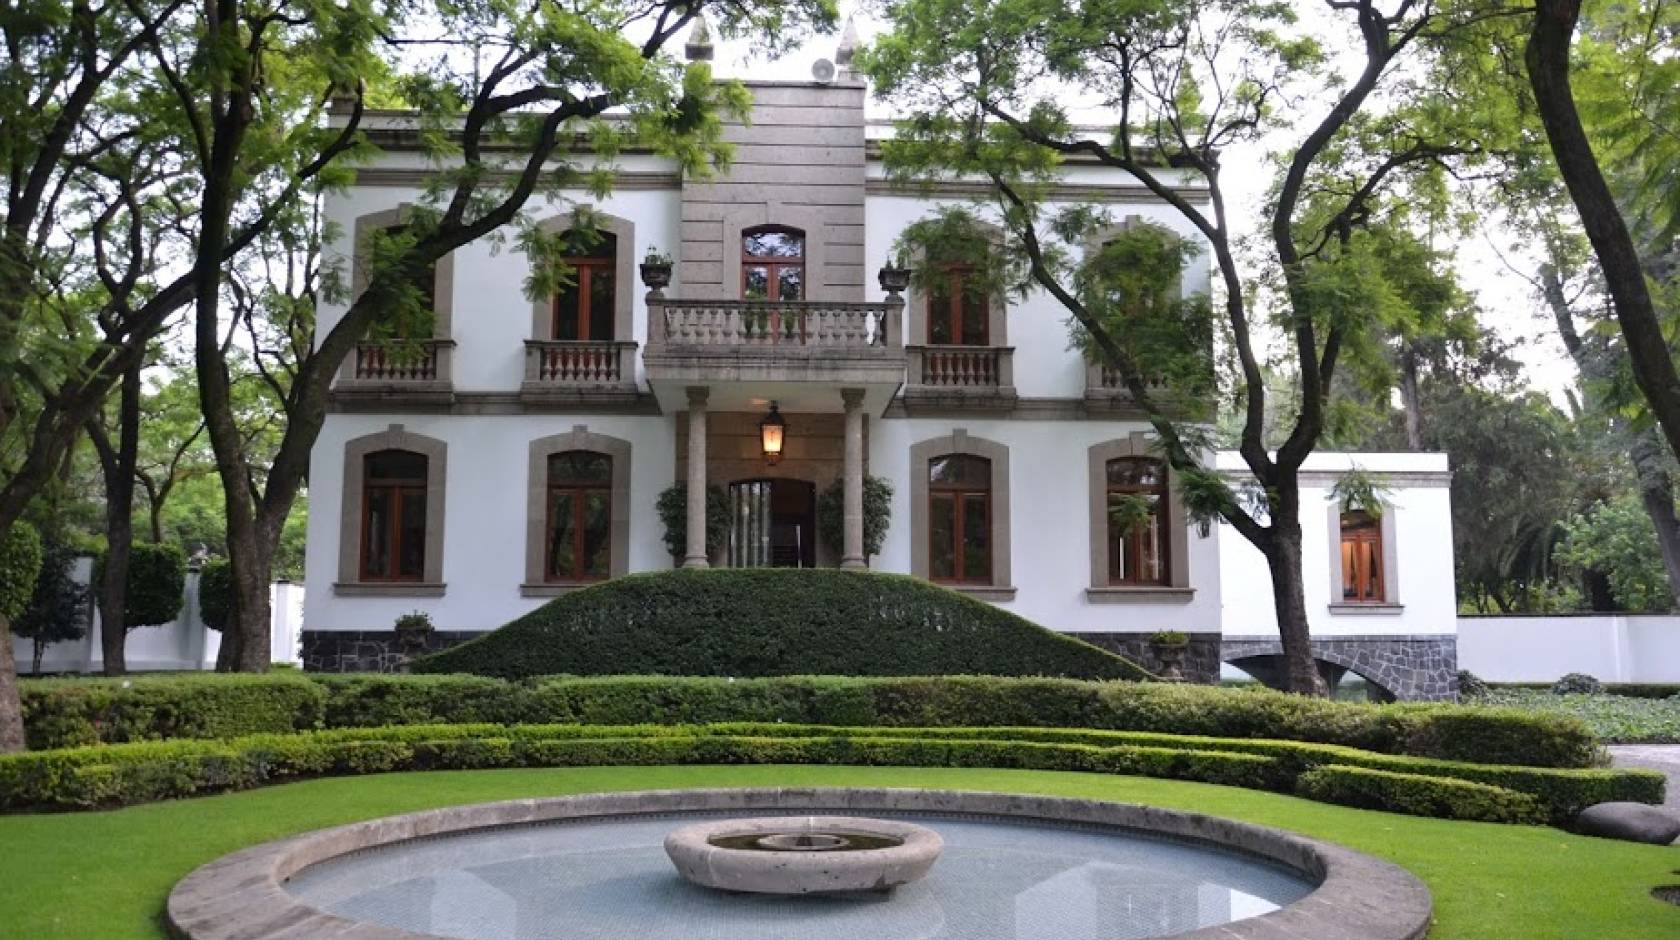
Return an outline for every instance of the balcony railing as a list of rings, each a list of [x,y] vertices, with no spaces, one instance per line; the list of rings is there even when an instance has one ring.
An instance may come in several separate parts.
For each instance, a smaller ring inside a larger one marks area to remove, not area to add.
[[[1012,347],[942,346],[909,346],[909,377],[911,384],[933,389],[995,389],[1012,385]]]
[[[668,347],[698,352],[759,350],[792,353],[805,350],[864,350],[901,348],[902,340],[896,321],[903,302],[858,302],[798,301],[793,302],[682,300],[649,297],[649,353]]]
[[[356,348],[349,378],[359,382],[406,384],[445,383],[449,381],[449,355],[454,343],[445,339],[369,342],[360,343]]]
[[[637,343],[624,341],[582,341],[526,340],[525,383],[529,385],[548,387],[591,387],[633,385],[635,373],[634,358]]]

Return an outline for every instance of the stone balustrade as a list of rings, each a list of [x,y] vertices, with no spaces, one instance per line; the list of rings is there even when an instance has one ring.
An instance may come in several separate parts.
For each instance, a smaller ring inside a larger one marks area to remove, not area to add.
[[[445,339],[399,340],[364,342],[357,345],[347,379],[357,382],[408,385],[420,385],[446,383],[450,380],[449,357],[455,343]]]
[[[636,343],[624,341],[586,341],[526,340],[525,384],[548,387],[591,386],[634,385]]]
[[[667,299],[650,295],[648,302],[650,352],[667,349],[697,352],[761,350],[802,356],[805,350],[878,350],[902,348],[902,335],[896,321],[903,302],[764,301]]]
[[[1012,367],[1013,349],[1009,347],[992,347],[945,345],[934,346],[907,346],[907,364],[910,383],[937,389],[995,389],[1013,385]]]

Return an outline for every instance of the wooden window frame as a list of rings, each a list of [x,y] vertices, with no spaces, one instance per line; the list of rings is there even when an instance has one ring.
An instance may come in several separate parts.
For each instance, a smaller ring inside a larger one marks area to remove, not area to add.
[[[577,342],[604,341],[616,341],[618,293],[623,287],[618,282],[617,237],[612,233],[602,233],[614,250],[606,256],[568,256],[562,260],[574,270],[577,308],[569,313],[577,318]],[[587,310],[592,293],[592,280],[602,269],[613,275],[613,335],[602,337],[591,335],[591,311]],[[561,341],[561,321],[565,313],[561,308],[563,292],[557,291],[551,300],[550,339]]]
[[[930,345],[976,347],[987,347],[991,345],[990,339],[991,299],[983,293],[977,294],[981,307],[981,332],[978,342],[968,342],[963,339],[963,298],[970,289],[965,283],[973,273],[973,266],[960,264],[950,264],[941,267],[941,274],[948,279],[947,309],[943,311],[935,310],[938,294],[932,290],[927,291],[926,342]],[[936,343],[934,339],[934,328],[942,319],[949,328],[949,335],[958,339],[949,343]]]
[[[993,528],[992,467],[990,458],[972,454],[941,454],[930,457],[922,470],[928,482],[927,508],[929,523],[926,536],[930,581],[940,584],[982,586],[993,584],[995,567],[991,562],[996,548]],[[986,573],[980,578],[967,578],[960,574],[966,570],[965,527],[965,503],[976,498],[984,500],[985,510],[984,534],[986,541],[988,563]],[[953,505],[953,571],[959,573],[954,577],[937,577],[932,574],[934,552],[932,523],[935,503],[942,497],[950,497]],[[933,461],[951,457],[959,457],[984,463],[988,483],[983,489],[970,484],[952,484],[936,482],[932,478]]]
[[[763,267],[767,269],[767,293],[766,302],[781,302],[779,270],[789,268],[797,268],[801,275],[801,301],[810,298],[810,286],[807,268],[809,250],[808,237],[805,230],[790,226],[772,224],[748,227],[741,230],[739,240],[740,264],[740,299],[746,300],[748,269],[752,267]],[[783,256],[761,256],[749,254],[746,246],[747,240],[752,235],[779,233],[797,236],[801,249],[796,261]]]
[[[427,497],[431,463],[427,455],[395,448],[387,448],[363,455],[363,475],[358,576],[360,581],[372,583],[416,583],[425,581],[426,561],[426,530],[422,529],[422,551],[420,571],[413,575],[402,575],[400,562],[403,547],[402,522],[404,515],[404,502],[416,496],[423,500]],[[370,564],[373,495],[382,491],[389,495],[390,510],[387,515],[387,529],[389,574],[379,574],[372,571]],[[367,469],[374,458],[390,452],[408,453],[426,462],[426,472],[417,478],[376,478]],[[423,515],[423,524],[428,527],[431,521]]]
[[[1114,587],[1164,587],[1172,585],[1172,553],[1170,541],[1170,487],[1168,483],[1168,468],[1164,461],[1150,457],[1123,456],[1107,459],[1104,464],[1104,506],[1106,512],[1110,498],[1116,495],[1155,495],[1156,556],[1159,572],[1155,578],[1125,577],[1123,570],[1119,577],[1115,577],[1115,561],[1112,547],[1108,554],[1107,585]],[[1114,463],[1151,463],[1157,470],[1161,482],[1152,487],[1118,485],[1108,482],[1108,470]],[[1141,558],[1144,532],[1134,532],[1125,535],[1128,558]],[[1113,519],[1107,518],[1105,534],[1111,547],[1114,539]]]
[[[602,581],[612,578],[613,538],[613,455],[601,452],[576,449],[551,453],[549,458],[575,453],[584,453],[607,460],[607,476],[605,480],[593,483],[568,482],[555,483],[550,475],[546,482],[546,498],[543,571],[544,583],[557,584]],[[584,518],[587,494],[600,493],[606,500],[608,569],[606,573],[594,575],[575,570],[560,574],[554,570],[553,541],[555,521],[555,496],[561,493],[574,494],[573,523],[573,557],[576,564],[581,564],[584,554],[585,537]]]
[[[1385,549],[1381,519],[1366,512],[1355,510],[1340,513],[1338,518],[1339,540],[1337,550],[1344,560],[1341,566],[1341,583],[1335,603],[1378,605],[1388,603],[1388,581],[1385,569]],[[1357,563],[1362,554],[1356,551],[1353,556],[1355,563],[1351,572],[1347,560],[1347,546],[1351,543],[1357,545],[1368,544],[1372,547],[1362,555],[1373,567],[1375,586],[1375,596],[1365,596],[1364,587],[1367,579],[1360,576]],[[1350,584],[1354,586],[1354,596],[1348,596],[1347,589]],[[1361,517],[1350,525],[1349,520],[1355,517]]]

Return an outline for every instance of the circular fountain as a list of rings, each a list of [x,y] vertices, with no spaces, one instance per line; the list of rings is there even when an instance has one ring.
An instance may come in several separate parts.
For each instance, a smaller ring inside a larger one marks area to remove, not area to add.
[[[696,823],[673,831],[664,839],[664,850],[684,880],[703,886],[733,892],[786,895],[887,891],[924,877],[943,850],[943,839],[932,829],[908,822],[845,816],[751,817]]]

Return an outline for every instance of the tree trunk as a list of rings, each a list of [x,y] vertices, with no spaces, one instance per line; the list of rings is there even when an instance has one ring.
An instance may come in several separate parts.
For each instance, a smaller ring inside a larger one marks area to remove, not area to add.
[[[1570,84],[1570,48],[1580,11],[1580,0],[1539,0],[1525,54],[1526,67],[1544,129],[1562,177],[1579,214],[1614,305],[1636,381],[1662,429],[1670,449],[1680,456],[1680,381],[1648,287],[1639,254],[1597,161],[1576,109]]]
[[[48,645],[37,638],[32,642],[32,675],[37,676],[41,676],[45,648]]]
[[[238,640],[227,661],[228,669],[244,672],[259,672],[267,670],[271,663],[271,626],[270,593],[274,539],[267,538],[259,531],[234,532],[230,526],[228,541],[234,595],[232,620]],[[228,639],[224,630],[224,645]],[[223,668],[219,657],[218,668]]]
[[[0,615],[0,754],[21,751],[25,748],[24,729],[9,618]]]
[[[1302,572],[1302,537],[1297,507],[1286,505],[1274,508],[1271,545],[1266,555],[1271,578],[1277,622],[1286,663],[1289,690],[1300,694],[1324,697],[1329,694],[1310,646],[1310,625],[1305,602]]]
[[[113,449],[100,433],[92,435],[99,447],[105,485],[107,549],[98,605],[101,625],[101,645],[106,676],[120,676],[126,673],[125,650],[127,627],[125,622],[126,590],[133,537],[133,502],[140,416],[141,370],[138,363],[124,373],[120,384],[118,443]]]
[[[1415,452],[1424,451],[1422,408],[1419,377],[1419,358],[1413,345],[1408,343],[1401,355],[1400,390],[1404,414],[1404,427],[1408,450]]]

